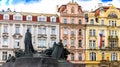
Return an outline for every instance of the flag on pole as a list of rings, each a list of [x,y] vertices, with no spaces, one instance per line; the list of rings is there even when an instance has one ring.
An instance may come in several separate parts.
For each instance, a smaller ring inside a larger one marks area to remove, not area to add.
[[[98,36],[98,45],[101,49],[102,45],[102,38],[103,34],[101,32]]]

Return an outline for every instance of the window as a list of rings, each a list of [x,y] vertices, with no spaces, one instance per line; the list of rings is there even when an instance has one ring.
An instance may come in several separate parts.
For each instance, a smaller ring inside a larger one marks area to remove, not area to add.
[[[44,27],[42,31],[42,34],[46,34],[46,28]]]
[[[117,52],[116,54],[115,52],[111,54],[111,61],[117,60]]]
[[[51,22],[56,22],[56,17],[54,16],[51,17]]]
[[[15,40],[14,45],[15,48],[20,48],[20,40]]]
[[[8,33],[8,26],[4,26],[3,33]]]
[[[18,13],[16,14],[15,14],[13,19],[16,20],[22,20],[22,15]]]
[[[42,34],[42,28],[40,27],[38,27],[38,34]]]
[[[79,29],[79,35],[82,35],[82,31],[83,30]]]
[[[81,20],[79,20],[79,24],[82,24]]]
[[[9,20],[9,14],[4,14],[3,19],[5,20]]]
[[[90,37],[91,36],[95,36],[96,34],[96,30],[94,29],[90,29],[89,32]]]
[[[112,40],[109,42],[112,48],[117,47],[118,47],[118,41],[116,40]]]
[[[89,40],[89,47],[91,48],[95,48],[96,46],[96,41],[94,40]]]
[[[104,20],[101,20],[101,25],[104,25]]]
[[[38,27],[38,34],[46,34],[46,27]]]
[[[21,28],[17,27],[15,29],[15,33],[18,34],[20,33],[20,30],[19,29]]]
[[[95,36],[95,30],[93,28],[93,36]]]
[[[3,45],[8,46],[8,39],[7,38],[3,38]]]
[[[74,35],[74,29],[71,29],[71,35]]]
[[[51,40],[50,48],[51,47],[52,47],[55,41],[56,40]]]
[[[67,22],[67,19],[64,19],[64,24],[68,23]]]
[[[71,39],[71,44],[73,47],[74,43],[74,39]]]
[[[82,53],[79,53],[79,61],[82,61]]]
[[[67,34],[67,28],[64,28],[64,34]]]
[[[102,60],[104,60],[105,56],[104,51],[102,54]]]
[[[64,46],[68,45],[67,44],[67,40],[65,38],[64,42]]]
[[[89,35],[92,36],[92,29],[89,30]]]
[[[109,18],[118,18],[118,16],[114,13],[113,12],[109,14],[108,17]]]
[[[117,24],[116,25],[116,20],[109,20],[109,26],[116,26]]]
[[[79,40],[79,45],[78,43],[79,47],[82,47],[82,40]]]
[[[2,60],[5,61],[7,60],[7,52],[2,52]]]
[[[30,15],[28,15],[27,18],[28,21],[32,21],[32,16]]]
[[[46,17],[42,15],[43,16],[38,16],[38,21],[46,21]]]
[[[71,60],[74,61],[74,54],[72,52],[71,56]]]
[[[105,30],[101,30],[102,37],[103,36],[105,36]]]
[[[73,20],[72,18],[71,23],[74,24],[74,19]]]
[[[32,30],[31,26],[27,26],[27,28],[31,34]]]
[[[90,24],[94,24],[94,20],[92,19],[90,19]]]
[[[117,31],[115,30],[109,30],[110,37],[111,36],[116,36],[117,35]]]
[[[46,40],[44,39],[39,39],[38,42],[38,48],[41,47],[45,47],[46,45]]]
[[[51,27],[51,34],[54,35],[56,34],[56,30],[55,27]]]
[[[96,53],[94,52],[90,52],[89,54],[90,58],[88,58],[92,61],[96,61]]]

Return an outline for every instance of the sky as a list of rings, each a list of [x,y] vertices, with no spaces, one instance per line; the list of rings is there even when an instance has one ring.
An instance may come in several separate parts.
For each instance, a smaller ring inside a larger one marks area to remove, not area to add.
[[[17,12],[26,12],[41,13],[57,13],[57,4],[60,8],[61,5],[64,5],[70,2],[71,1],[77,2],[81,7],[82,5],[82,10],[85,11],[83,10],[91,11],[92,8],[93,10],[97,9],[98,5],[98,3],[101,3],[105,6],[109,5],[107,4],[112,4],[116,7],[120,8],[120,0],[0,0],[0,10],[7,10],[7,8],[10,8],[13,12],[15,10]]]

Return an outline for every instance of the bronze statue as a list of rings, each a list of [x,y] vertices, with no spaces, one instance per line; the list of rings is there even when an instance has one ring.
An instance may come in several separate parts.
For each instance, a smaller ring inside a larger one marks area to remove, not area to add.
[[[61,56],[64,48],[62,42],[62,40],[59,40],[61,41],[57,44],[53,45],[54,49],[52,53],[52,57],[56,59],[59,59]]]
[[[27,29],[27,31],[25,35],[25,41],[24,39],[25,47],[25,55],[32,55],[35,51],[32,44],[32,40],[31,33],[30,34],[29,29]]]
[[[53,47],[46,50],[45,49],[45,54],[55,59],[59,59],[57,60],[62,59],[66,60],[69,53],[70,55],[70,52],[65,48],[64,47],[62,43],[62,40],[59,40],[61,41],[57,44],[58,43],[54,42]]]

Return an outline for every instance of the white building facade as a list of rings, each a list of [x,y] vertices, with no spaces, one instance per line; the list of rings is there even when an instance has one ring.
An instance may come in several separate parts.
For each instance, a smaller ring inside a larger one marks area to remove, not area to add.
[[[24,45],[25,47],[24,42],[25,34],[27,30],[28,29],[29,29],[32,35],[32,43],[35,50],[39,51],[49,48],[53,45],[54,42],[59,42],[59,16],[58,18],[57,14],[46,14],[32,13],[28,13],[12,12],[1,12],[0,15],[0,64],[1,64],[7,60],[9,54],[14,55],[14,51],[17,49],[23,49],[24,51]]]

